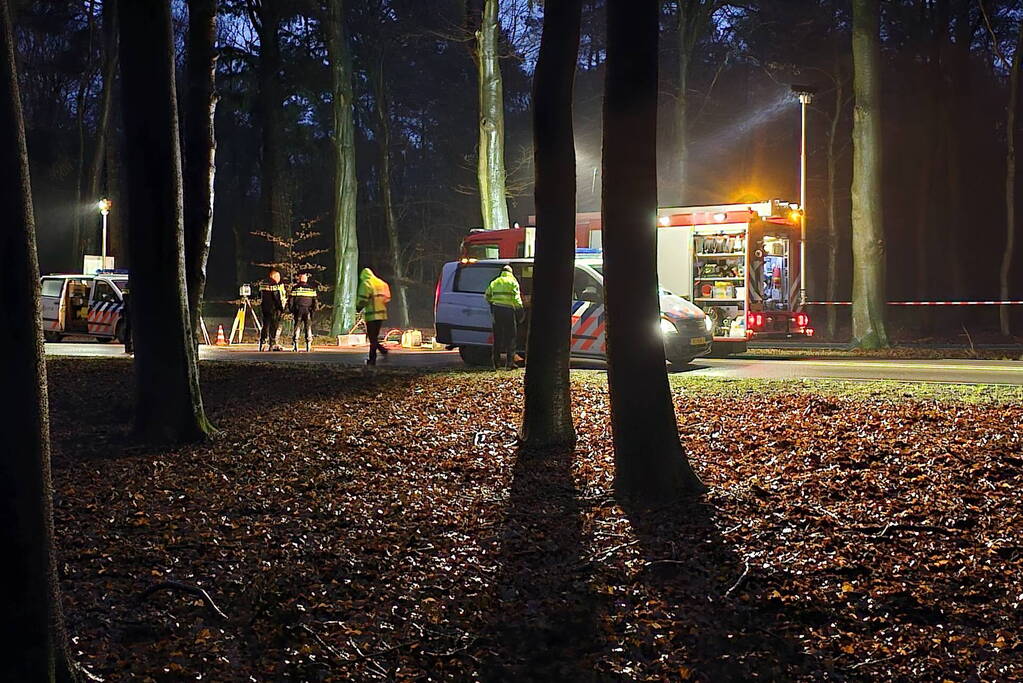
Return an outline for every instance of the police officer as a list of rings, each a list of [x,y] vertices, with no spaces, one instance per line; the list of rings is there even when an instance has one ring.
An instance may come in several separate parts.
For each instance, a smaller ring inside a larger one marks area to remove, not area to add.
[[[298,282],[292,287],[289,300],[290,309],[294,319],[294,323],[292,339],[293,343],[292,351],[297,352],[300,328],[304,327],[305,341],[305,352],[311,351],[312,331],[312,317],[318,306],[316,283],[310,282],[308,273],[301,273],[298,278]]]
[[[124,353],[130,355],[134,353],[131,307],[131,301],[130,284],[122,289],[122,304],[121,319],[123,322],[123,331]]]
[[[376,366],[377,351],[385,357],[389,351],[380,344],[379,336],[383,322],[387,317],[387,305],[391,298],[390,290],[388,284],[377,276],[368,268],[364,268],[360,273],[357,294],[356,306],[357,310],[363,312],[370,347],[367,365]]]
[[[490,304],[493,321],[493,365],[495,370],[499,367],[501,354],[506,353],[506,369],[516,368],[515,360],[517,333],[517,315],[523,308],[519,284],[513,274],[511,266],[506,265],[498,276],[488,286],[485,292],[485,299]]]
[[[263,317],[263,326],[261,332],[259,346],[260,351],[266,350],[280,351],[279,340],[280,325],[282,317],[286,309],[287,297],[285,287],[281,282],[281,273],[275,269],[270,269],[267,279],[260,282],[261,310]]]

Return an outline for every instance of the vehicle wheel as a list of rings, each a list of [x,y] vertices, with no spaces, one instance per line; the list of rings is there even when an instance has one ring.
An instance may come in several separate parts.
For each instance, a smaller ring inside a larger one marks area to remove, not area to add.
[[[44,339],[46,342],[55,343],[62,341],[62,336],[60,333],[51,331],[44,331]]]
[[[669,356],[668,360],[673,369],[679,370],[685,368],[691,364],[694,359],[693,357]]]
[[[95,337],[95,338],[98,342],[105,343],[110,343],[116,341],[116,337]]]
[[[491,365],[493,361],[491,348],[483,346],[459,346],[459,353],[463,361],[466,365],[479,367]]]

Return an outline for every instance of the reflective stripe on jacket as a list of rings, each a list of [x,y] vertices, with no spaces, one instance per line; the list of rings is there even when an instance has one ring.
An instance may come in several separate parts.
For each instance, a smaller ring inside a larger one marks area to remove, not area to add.
[[[317,305],[317,288],[308,284],[296,284],[291,291],[291,308],[294,310],[299,308],[315,310]]]
[[[485,292],[485,298],[488,303],[495,306],[501,306],[520,309],[524,306],[520,294],[520,287],[518,282],[512,273],[503,272],[489,284]]]
[[[385,320],[388,316],[386,307],[391,298],[389,286],[381,279],[375,276],[369,268],[364,268],[360,274],[357,292],[356,309],[363,312],[365,321]]]
[[[269,282],[264,282],[260,284],[261,301],[261,306],[265,311],[274,309],[282,313],[286,310],[287,300],[287,294],[284,284],[273,284]]]

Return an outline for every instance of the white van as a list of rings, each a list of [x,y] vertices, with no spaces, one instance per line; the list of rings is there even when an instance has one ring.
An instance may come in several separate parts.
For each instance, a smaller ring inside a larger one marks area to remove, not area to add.
[[[493,339],[490,307],[484,299],[484,291],[505,265],[510,265],[519,283],[524,304],[528,312],[531,305],[533,284],[533,259],[492,259],[486,260],[448,263],[444,265],[438,284],[435,305],[435,323],[438,342],[458,349],[464,362],[470,365],[490,365]],[[573,292],[571,353],[575,359],[606,360],[605,316],[604,312],[602,262],[600,258],[586,258],[576,259]],[[662,289],[660,299],[662,316],[660,326],[667,358],[673,365],[686,365],[696,358],[710,353],[712,341],[711,320],[699,307]],[[518,351],[525,352],[527,325],[519,325]]]
[[[44,338],[49,342],[59,342],[64,336],[73,335],[92,336],[101,341],[124,340],[124,324],[121,318],[124,306],[123,295],[128,285],[128,274],[121,272],[100,273],[96,275],[62,274],[42,276],[41,281],[41,303]]]

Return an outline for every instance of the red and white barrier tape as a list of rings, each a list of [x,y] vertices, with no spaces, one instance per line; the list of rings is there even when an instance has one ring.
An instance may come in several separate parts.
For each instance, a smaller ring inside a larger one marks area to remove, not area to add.
[[[981,306],[994,305],[998,306],[1007,305],[1023,305],[1023,300],[1007,300],[1005,301],[899,301],[887,302],[888,305],[897,306]],[[827,305],[848,306],[853,303],[850,301],[810,301],[803,305]]]

